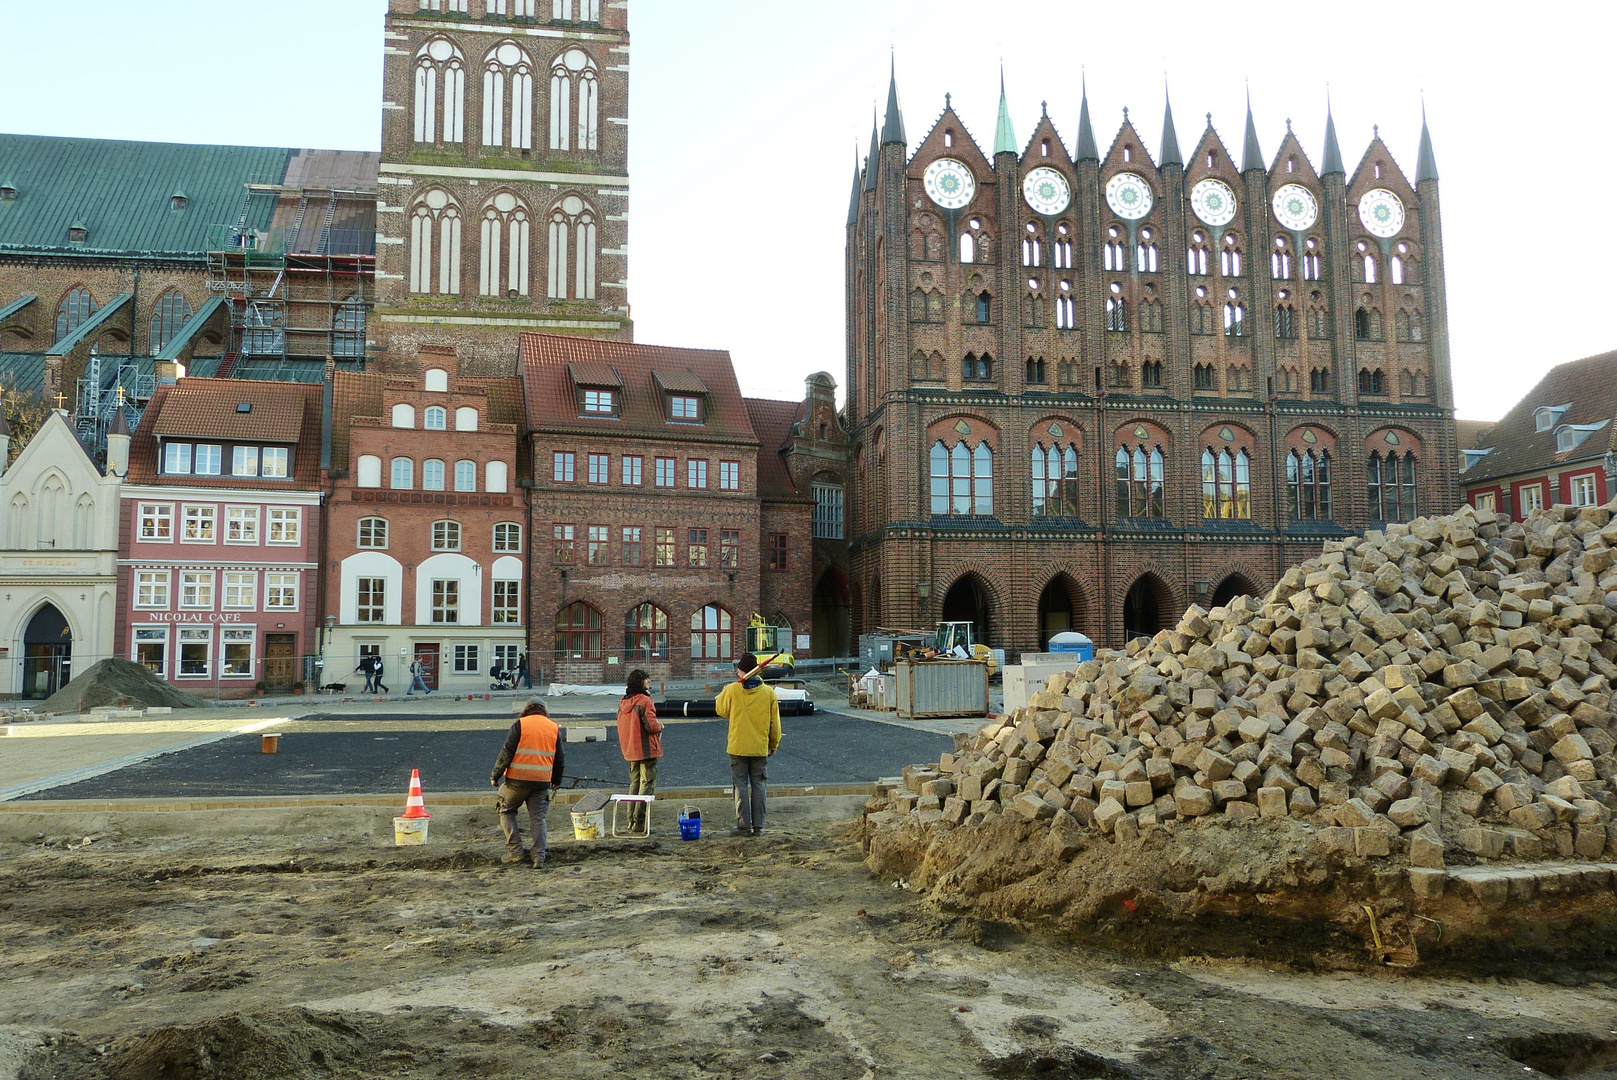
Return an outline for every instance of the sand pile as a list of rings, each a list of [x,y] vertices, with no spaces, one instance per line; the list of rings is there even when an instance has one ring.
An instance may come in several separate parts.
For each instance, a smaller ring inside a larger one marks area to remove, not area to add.
[[[179,690],[160,679],[142,665],[116,658],[108,658],[99,661],[41,704],[39,712],[57,714],[77,714],[100,706],[159,707],[187,708],[205,706],[207,701]]]

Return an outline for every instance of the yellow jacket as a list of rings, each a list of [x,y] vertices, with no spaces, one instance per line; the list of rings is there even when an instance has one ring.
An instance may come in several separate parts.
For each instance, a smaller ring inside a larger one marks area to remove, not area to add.
[[[715,708],[718,715],[729,719],[727,752],[731,755],[749,757],[772,755],[780,744],[781,730],[778,700],[773,689],[756,676],[745,683],[729,683],[718,693]]]

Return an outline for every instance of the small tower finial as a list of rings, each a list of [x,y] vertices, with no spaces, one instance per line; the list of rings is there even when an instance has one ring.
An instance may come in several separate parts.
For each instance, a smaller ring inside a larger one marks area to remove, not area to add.
[[[1124,106],[1122,111],[1125,125],[1129,122],[1129,110],[1127,106]]]
[[[1373,137],[1379,138],[1379,124],[1373,126]]]
[[[946,110],[952,108],[952,95],[947,91],[945,95]]]

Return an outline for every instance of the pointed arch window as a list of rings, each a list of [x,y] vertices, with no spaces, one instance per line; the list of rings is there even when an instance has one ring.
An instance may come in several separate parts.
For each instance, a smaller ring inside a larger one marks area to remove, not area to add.
[[[1071,269],[1073,265],[1072,259],[1073,249],[1069,228],[1066,223],[1062,223],[1057,226],[1055,239],[1052,246],[1052,250],[1054,258],[1054,267],[1060,269]]]
[[[484,59],[482,131],[482,145],[486,147],[508,147],[519,150],[532,149],[533,69],[531,59],[524,50],[513,42],[507,41],[493,47]]]
[[[1382,321],[1380,312],[1368,307],[1362,306],[1355,311],[1355,339],[1362,341],[1382,340]]]
[[[414,142],[456,144],[464,139],[463,125],[465,80],[464,57],[460,49],[446,38],[438,37],[426,42],[417,52],[414,85]]]
[[[625,619],[625,651],[629,660],[666,660],[668,656],[668,638],[669,620],[666,612],[652,603],[643,603],[630,610]]]
[[[82,286],[77,286],[69,291],[60,302],[57,317],[57,339],[60,340],[77,329],[96,310],[90,290]]]
[[[529,294],[529,272],[530,224],[527,209],[511,192],[498,192],[485,204],[481,226],[481,253],[479,277],[479,293],[485,296],[525,296]]]
[[[993,380],[993,356],[986,352],[980,356],[973,353],[967,353],[963,359],[961,367],[963,380],[985,382]]]
[[[1303,451],[1293,450],[1287,455],[1286,468],[1290,516],[1292,520],[1328,520],[1332,517],[1331,500],[1331,468],[1329,456],[1325,451]]]
[[[1163,366],[1160,361],[1148,360],[1142,363],[1142,378],[1141,383],[1143,389],[1161,389],[1163,385]]]
[[[598,149],[598,68],[593,58],[581,48],[572,47],[559,54],[552,66],[550,91],[549,140],[550,149],[592,151]]]
[[[1026,382],[1030,385],[1043,385],[1046,381],[1046,366],[1044,357],[1035,357],[1029,356],[1026,362]]]
[[[1205,235],[1200,231],[1194,231],[1191,235],[1191,242],[1187,250],[1187,260],[1188,274],[1192,276],[1206,276],[1209,272],[1209,254]]]
[[[576,660],[591,661],[601,659],[603,651],[602,631],[603,621],[601,611],[584,602],[578,601],[558,611],[555,623],[555,645],[556,655],[559,660]]]
[[[1135,268],[1138,272],[1147,273],[1155,273],[1158,268],[1158,249],[1151,230],[1143,227],[1139,232],[1136,248]]]
[[[1283,237],[1275,237],[1275,251],[1271,253],[1271,276],[1273,280],[1290,280],[1292,276],[1292,254],[1287,240]]]
[[[1358,392],[1362,395],[1381,395],[1386,392],[1384,374],[1382,368],[1362,368],[1358,374]]]
[[[1116,225],[1108,227],[1106,240],[1103,244],[1103,269],[1110,272],[1123,272],[1128,269],[1126,258],[1126,247],[1123,241],[1120,228]]]
[[[1115,455],[1116,481],[1116,514],[1121,519],[1136,518],[1159,519],[1165,516],[1164,482],[1165,456],[1160,448],[1137,444],[1120,446]]]
[[[596,258],[597,254],[596,211],[578,195],[567,195],[551,209],[548,232],[547,296],[552,299],[595,299],[597,290]]]
[[[1047,447],[1036,443],[1031,450],[1032,517],[1079,517],[1078,455],[1075,446],[1056,444]]]
[[[950,447],[940,440],[934,443],[930,453],[930,501],[932,514],[938,516],[955,515],[992,516],[994,512],[993,493],[993,453],[985,440],[973,450],[962,441]]]
[[[1401,310],[1395,314],[1395,329],[1398,341],[1407,342],[1421,342],[1423,338],[1422,316],[1420,310],[1406,311]]]
[[[1319,252],[1319,243],[1317,239],[1310,237],[1304,243],[1304,249],[1301,256],[1301,264],[1302,276],[1304,280],[1319,280],[1321,276],[1321,260]]]
[[[176,289],[171,290],[160,297],[154,309],[150,324],[150,348],[153,354],[162,350],[191,316],[190,306],[183,295]]]
[[[435,188],[423,193],[413,208],[411,222],[410,292],[423,294],[435,292],[446,295],[458,295],[460,290],[461,220],[459,208],[447,191]]]
[[[1282,300],[1275,308],[1275,335],[1277,339],[1293,339],[1297,336],[1294,309],[1290,304]]]
[[[1374,453],[1369,455],[1367,466],[1368,511],[1371,520],[1379,522],[1408,522],[1417,515],[1416,498],[1417,465],[1413,453],[1407,452],[1401,454],[1393,452],[1384,456]]]
[[[1226,236],[1220,252],[1220,273],[1226,277],[1236,277],[1242,275],[1242,252],[1237,238],[1232,234]]]
[[[355,293],[348,296],[335,312],[333,318],[332,343],[332,356],[338,358],[351,358],[365,356],[366,309],[362,294]]]
[[[1217,379],[1216,370],[1212,364],[1196,364],[1193,369],[1193,389],[1201,391],[1217,391]]]
[[[1377,280],[1377,263],[1374,254],[1364,254],[1362,261],[1362,280],[1366,283],[1375,283]]]
[[[1330,372],[1328,368],[1317,367],[1310,370],[1310,393],[1319,394],[1325,394],[1330,392]]]
[[[1139,315],[1140,331],[1147,333],[1160,333],[1163,329],[1162,304],[1158,301],[1147,299],[1140,304]]]
[[[1121,283],[1113,282],[1109,287],[1109,295],[1106,301],[1106,329],[1110,332],[1127,332],[1129,328],[1127,299],[1122,295]]]
[[[1204,519],[1249,520],[1251,516],[1250,487],[1250,459],[1245,449],[1232,452],[1228,449],[1214,450],[1204,449],[1201,459],[1202,502]]]
[[[1076,328],[1075,311],[1075,303],[1071,293],[1071,282],[1063,281],[1058,284],[1058,289],[1055,299],[1055,324],[1058,329],[1072,329]]]
[[[710,603],[692,614],[691,621],[691,654],[693,659],[725,660],[734,657],[732,622],[731,612]]]
[[[1036,223],[1030,222],[1026,225],[1027,236],[1022,240],[1022,266],[1027,267],[1034,267],[1041,266],[1043,262],[1043,242]]]
[[[1239,337],[1244,336],[1244,306],[1241,301],[1237,290],[1231,288],[1228,292],[1228,299],[1224,306],[1224,334],[1229,337]]]

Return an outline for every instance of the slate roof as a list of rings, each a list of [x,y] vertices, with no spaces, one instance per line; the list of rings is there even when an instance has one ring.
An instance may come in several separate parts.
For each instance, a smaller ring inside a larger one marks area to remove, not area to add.
[[[727,351],[672,348],[594,339],[524,333],[520,347],[527,405],[528,430],[579,432],[605,432],[677,440],[758,442]],[[570,367],[574,365],[610,364],[622,381],[622,402],[618,418],[581,417]],[[703,424],[669,422],[659,384],[670,391],[699,393],[703,398]]]
[[[230,379],[226,380],[187,378],[168,391],[161,409],[153,410],[157,415],[150,429],[155,436],[182,438],[187,437],[240,441],[295,442],[301,434],[307,394],[289,384]],[[251,410],[245,413],[237,411],[240,404],[251,405]]]
[[[1598,459],[1616,448],[1612,421],[1617,415],[1617,350],[1556,366],[1498,422],[1490,428],[1481,448],[1492,446],[1495,450],[1458,477],[1462,487],[1489,480],[1555,468],[1567,463]],[[1556,428],[1566,425],[1605,424],[1568,452],[1556,453]],[[1540,433],[1535,430],[1535,409],[1571,403],[1553,427]]]
[[[232,224],[238,219],[247,183],[280,184],[293,151],[286,148],[202,145],[0,134],[0,174],[17,185],[15,201],[0,201],[0,250],[195,254],[207,251],[206,232],[209,225]],[[274,203],[257,199],[248,226],[264,230]],[[69,244],[68,228],[81,221],[88,233],[82,244]],[[170,198],[179,190],[188,197],[185,209],[173,210]]]
[[[790,440],[793,428],[803,411],[803,402],[747,398],[745,402],[753,428],[760,441],[758,460],[758,495],[765,499],[800,500],[803,496],[796,487],[786,466],[782,451]]]
[[[213,432],[194,432],[200,437],[296,442],[293,474],[288,490],[318,490],[320,477],[321,413],[322,386],[279,383],[262,383],[187,377],[176,384],[159,385],[132,438],[129,479],[131,483],[169,482],[158,474],[158,427],[191,426],[185,418],[197,417],[203,426],[215,413],[210,400],[227,409],[230,420],[215,426]],[[185,476],[182,482],[189,487],[233,488],[278,486],[280,482],[224,476]],[[277,416],[277,432],[285,432],[285,419],[296,413],[298,420],[289,437],[282,438],[266,433],[262,426],[266,416]],[[245,427],[236,423],[234,409],[237,401],[251,401],[255,404],[251,422],[244,416]]]

